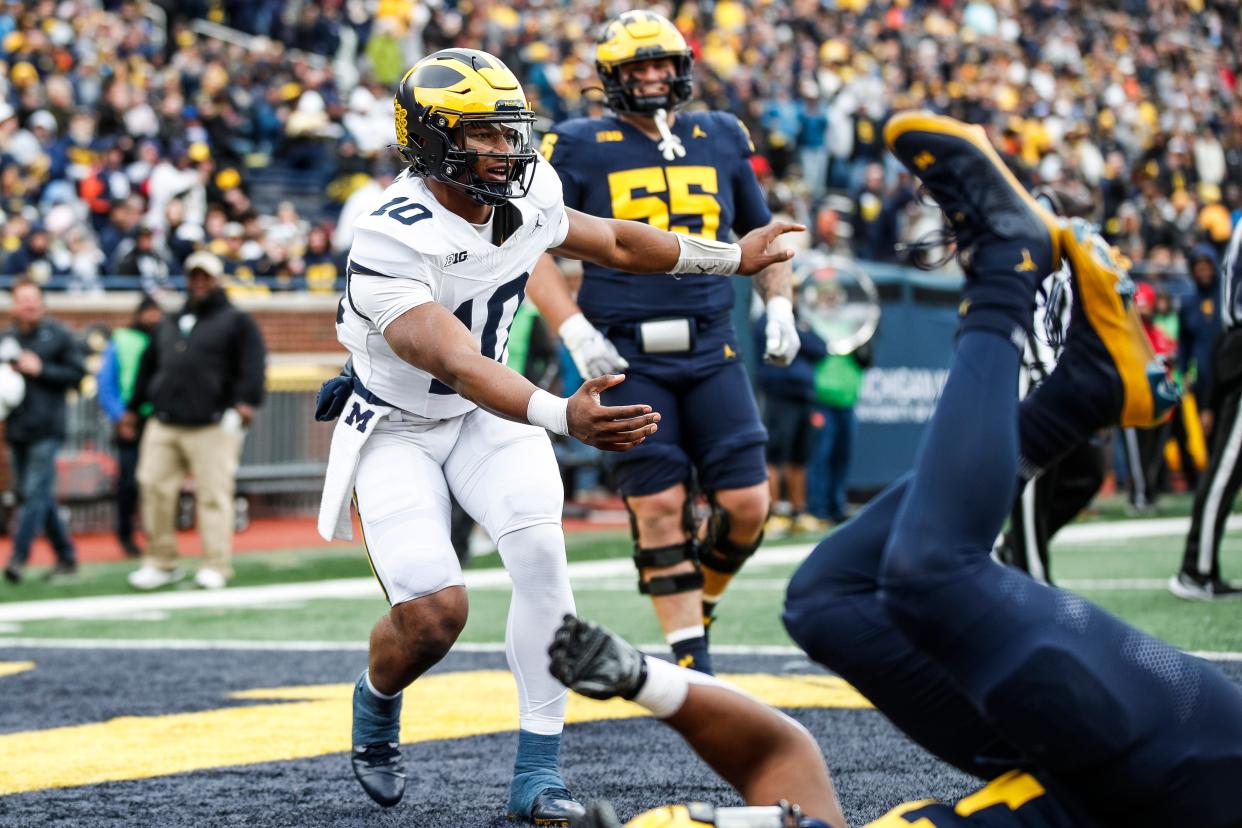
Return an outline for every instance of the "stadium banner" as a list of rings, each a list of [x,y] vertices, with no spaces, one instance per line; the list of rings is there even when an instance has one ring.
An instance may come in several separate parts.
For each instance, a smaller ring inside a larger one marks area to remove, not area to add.
[[[847,488],[869,492],[883,488],[911,467],[924,428],[933,411],[948,373],[957,322],[958,299],[963,276],[958,272],[925,272],[913,268],[872,262],[858,262],[878,287],[882,311],[878,327],[871,341],[875,362],[865,373],[855,412],[858,426]],[[747,312],[754,312],[750,279],[736,278],[735,326],[750,325]],[[741,336],[742,354],[752,375],[759,355],[753,353],[751,337]]]
[[[882,313],[874,340],[874,363],[866,372],[855,411],[858,427],[848,485],[848,489],[875,490],[887,485],[911,467],[926,423],[930,418],[947,376],[957,324],[957,309],[961,274],[930,274],[913,269],[872,263],[863,264],[880,289]]]

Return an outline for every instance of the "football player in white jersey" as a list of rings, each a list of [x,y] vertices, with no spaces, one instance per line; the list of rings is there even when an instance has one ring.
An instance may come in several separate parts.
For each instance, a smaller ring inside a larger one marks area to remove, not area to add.
[[[583,811],[562,782],[558,761],[566,691],[547,672],[547,647],[563,614],[574,611],[560,523],[564,490],[545,429],[609,450],[625,451],[655,432],[660,415],[647,405],[601,406],[598,392],[624,380],[619,374],[590,380],[569,398],[555,397],[504,366],[508,328],[522,299],[529,272],[545,250],[631,272],[752,274],[793,254],[769,243],[799,225],[773,223],[730,245],[669,233],[638,222],[600,219],[564,208],[558,176],[531,147],[532,114],[516,77],[496,58],[476,50],[448,48],[420,60],[400,82],[395,98],[396,148],[410,167],[358,221],[347,272],[347,289],[337,312],[338,337],[351,353],[353,374],[336,385],[336,423],[319,528],[326,537],[350,537],[350,492],[358,513],[368,556],[392,608],[371,631],[369,665],[354,690],[353,767],[363,787],[380,805],[394,806],[404,793],[405,775],[398,747],[401,691],[446,655],[467,621],[467,600],[460,568],[449,539],[449,492],[493,538],[514,585],[505,651],[518,688],[520,731],[508,811],[538,824],[562,824]]]

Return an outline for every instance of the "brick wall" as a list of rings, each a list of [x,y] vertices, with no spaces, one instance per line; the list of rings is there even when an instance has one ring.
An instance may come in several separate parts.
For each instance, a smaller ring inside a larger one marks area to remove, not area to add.
[[[238,298],[233,302],[253,314],[261,329],[270,352],[280,354],[344,352],[336,339],[334,324],[338,298],[334,295],[270,295]],[[128,324],[140,298],[139,293],[122,292],[95,296],[46,294],[49,315],[78,331],[94,325],[114,326]],[[10,326],[11,296],[0,292],[0,331]],[[166,310],[175,310],[183,304],[183,298],[174,294],[160,299]]]
[[[274,365],[293,369],[299,386],[308,382],[316,388],[321,378],[315,372],[330,371],[343,361],[339,356],[344,350],[337,341],[334,328],[337,297],[332,295],[277,295],[238,298],[233,301],[254,316],[262,331],[269,351],[269,386],[272,378]],[[49,315],[78,332],[96,325],[111,327],[128,324],[141,297],[137,292],[119,292],[96,296],[81,296],[50,293],[45,295]],[[9,457],[3,439],[3,423],[0,421],[0,493],[10,488]],[[11,295],[0,291],[0,332],[10,327]],[[184,300],[180,295],[172,294],[161,298],[161,304],[170,311],[180,308]],[[309,370],[307,378],[296,374],[298,367]],[[8,510],[0,502],[0,522]]]

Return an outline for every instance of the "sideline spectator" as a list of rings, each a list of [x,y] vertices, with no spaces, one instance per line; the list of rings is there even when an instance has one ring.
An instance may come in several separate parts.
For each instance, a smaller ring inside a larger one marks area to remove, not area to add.
[[[146,294],[137,306],[131,324],[114,330],[102,357],[102,364],[98,377],[98,397],[100,405],[114,426],[118,426],[133,395],[140,364],[151,338],[164,313],[152,296]],[[138,485],[136,477],[141,434],[151,410],[150,402],[139,406],[137,434],[126,438],[118,432],[115,439],[118,458],[118,473],[116,499],[117,519],[116,532],[118,541],[126,557],[137,558],[143,553],[134,539],[134,517],[138,507]]]
[[[116,275],[125,276],[139,276],[141,280],[141,289],[146,293],[151,293],[169,286],[170,266],[168,258],[158,247],[152,227],[145,225],[138,229],[137,234],[133,240],[125,240],[118,247],[116,253],[118,257],[114,270]]]
[[[231,563],[235,482],[245,432],[264,396],[265,348],[259,328],[251,316],[230,304],[220,283],[225,269],[219,258],[203,250],[187,259],[188,296],[182,311],[162,319],[143,357],[133,392],[117,431],[125,439],[136,439],[142,408],[149,403],[153,412],[140,442],[137,474],[148,545],[141,568],[128,575],[130,586],[145,591],[178,581],[175,514],[185,472],[194,476],[198,526],[203,548],[203,561],[195,576],[195,584],[204,589],[222,589],[233,575]]]
[[[69,578],[77,573],[76,549],[57,507],[55,491],[56,473],[55,461],[66,433],[66,391],[75,388],[85,375],[83,356],[76,340],[67,328],[47,316],[41,287],[32,281],[19,280],[12,289],[13,327],[3,336],[16,342],[13,368],[25,378],[25,398],[9,415],[5,423],[5,439],[9,444],[16,486],[22,504],[10,559],[3,574],[10,583],[20,583],[36,533],[44,532],[53,547],[58,562],[47,574],[48,579]]]
[[[1189,383],[1188,390],[1193,391],[1200,408],[1202,426],[1205,436],[1209,438],[1213,426],[1210,407],[1204,405],[1211,382],[1213,350],[1220,331],[1220,321],[1217,270],[1219,257],[1211,244],[1203,243],[1195,246],[1187,258],[1195,292],[1183,300],[1180,310],[1178,354],[1178,362],[1182,375]]]
[[[808,490],[808,506],[812,515],[821,520],[839,524],[847,520],[845,486],[848,476],[856,430],[855,408],[861,390],[865,369],[871,365],[872,348],[869,343],[846,355],[828,354],[819,362],[815,372],[815,400],[814,415],[819,422],[817,438],[812,448],[807,484]]]
[[[1149,428],[1127,428],[1123,430],[1129,476],[1130,504],[1135,512],[1143,513],[1154,509],[1159,495],[1166,486],[1166,474],[1164,447],[1170,433],[1170,426],[1168,422]],[[1140,283],[1135,291],[1134,304],[1155,356],[1171,365],[1177,358],[1177,346],[1155,322],[1157,292],[1150,284]]]
[[[896,261],[896,247],[899,237],[899,218],[903,210],[914,198],[913,192],[907,185],[890,190],[885,187],[885,174],[883,165],[879,163],[870,163],[865,168],[863,187],[854,195],[853,236],[854,253],[860,258],[871,261]]]

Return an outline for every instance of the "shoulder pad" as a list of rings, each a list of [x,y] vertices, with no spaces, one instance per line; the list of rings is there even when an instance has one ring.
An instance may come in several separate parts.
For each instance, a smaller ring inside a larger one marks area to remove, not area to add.
[[[583,164],[590,162],[584,159],[593,158],[592,148],[598,144],[622,140],[621,124],[613,117],[573,118],[557,125],[544,136],[540,150],[543,157],[559,167],[569,163]]]
[[[532,184],[525,198],[533,206],[541,210],[546,210],[555,208],[563,202],[563,194],[561,181],[553,166],[541,156],[537,158],[536,167]]]
[[[443,223],[443,216],[446,211],[417,178],[405,178],[392,183],[377,201],[373,210],[364,212],[355,222],[355,231],[364,231],[355,238],[353,250],[365,255],[367,245],[373,234],[384,237],[418,253],[439,256],[447,252],[452,245]]]
[[[745,157],[754,154],[756,149],[748,129],[743,122],[732,113],[717,111],[708,113],[719,126],[738,143],[740,150]]]

